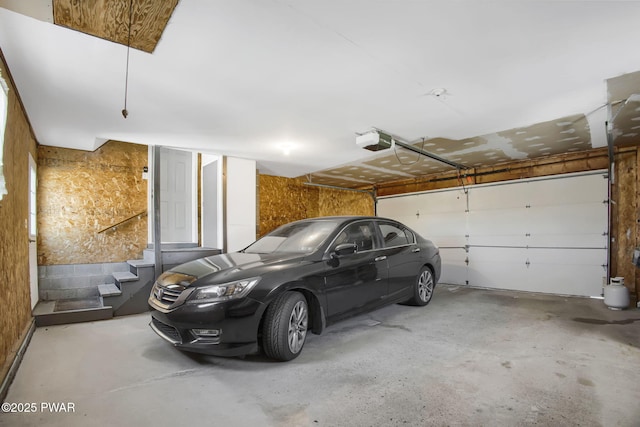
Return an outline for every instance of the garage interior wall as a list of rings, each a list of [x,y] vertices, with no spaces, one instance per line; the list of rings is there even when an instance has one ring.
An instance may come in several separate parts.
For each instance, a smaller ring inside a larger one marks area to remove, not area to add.
[[[31,324],[29,261],[29,232],[27,228],[27,221],[29,214],[28,192],[29,174],[29,153],[37,160],[36,141],[5,62],[4,57],[0,51],[0,69],[3,77],[9,86],[7,123],[5,131],[3,158],[7,192],[0,202],[0,295],[0,368],[0,381],[4,378]]]
[[[143,168],[148,165],[148,151],[147,146],[116,141],[109,141],[93,152],[45,146],[38,146],[38,178],[39,186],[37,194],[38,218],[38,266],[121,262],[141,257],[147,243],[147,181],[142,179]],[[116,228],[110,227],[131,218]]]
[[[617,150],[615,154],[615,182],[612,189],[612,200],[611,215],[612,219],[611,260],[611,277],[624,277],[625,284],[630,291],[632,302],[637,303],[640,297],[640,270],[632,263],[634,250],[640,246],[640,173],[640,155],[638,147],[630,147]]]
[[[297,178],[289,178],[267,175],[259,175],[258,185],[259,195],[259,237],[286,223],[307,218],[322,216],[347,215],[374,215],[375,209],[373,199],[369,194],[358,192],[339,190],[305,185],[304,180]]]

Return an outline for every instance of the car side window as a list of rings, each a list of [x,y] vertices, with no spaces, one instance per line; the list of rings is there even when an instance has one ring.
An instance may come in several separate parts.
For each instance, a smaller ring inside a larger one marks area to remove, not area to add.
[[[384,246],[387,247],[402,246],[414,243],[415,241],[414,237],[412,232],[407,229],[398,227],[394,224],[388,223],[380,223],[380,230],[383,238]]]
[[[352,243],[356,244],[357,252],[360,252],[374,249],[376,247],[375,242],[373,224],[369,222],[359,222],[347,226],[337,237],[333,245],[334,249],[338,245],[345,243]]]

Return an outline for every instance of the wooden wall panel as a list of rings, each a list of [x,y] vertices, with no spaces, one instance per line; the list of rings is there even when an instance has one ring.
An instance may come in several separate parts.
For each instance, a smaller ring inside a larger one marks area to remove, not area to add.
[[[416,179],[399,181],[382,184],[377,187],[378,196],[383,196],[448,188],[459,186],[463,183],[469,185],[545,176],[601,169],[607,169],[608,165],[607,152],[605,148],[585,152],[552,156],[534,160],[527,160],[489,167],[475,168],[466,171],[467,177],[464,177],[465,171],[461,171],[461,176],[455,171],[426,176]]]
[[[36,142],[8,71],[4,58],[0,53],[0,69],[2,76],[9,86],[7,123],[5,132],[3,153],[4,173],[8,192],[0,202],[0,295],[0,368],[0,382],[6,375],[10,364],[15,356],[15,347],[20,341],[24,331],[31,321],[28,231],[26,224],[28,217],[28,189],[29,175],[28,158],[30,152],[36,160]]]
[[[296,178],[288,178],[265,175],[259,175],[258,193],[259,203],[259,237],[281,225],[297,220],[321,216],[344,215],[373,215],[374,207],[372,198],[368,194],[309,186],[304,185],[304,180]]]
[[[618,152],[615,157],[615,183],[611,199],[615,202],[612,206],[612,232],[611,257],[612,267],[611,272],[613,277],[618,276],[624,277],[625,284],[629,289],[634,302],[636,298],[636,284],[637,268],[632,263],[633,251],[638,245],[638,161],[637,150],[633,148]]]
[[[148,165],[148,151],[147,146],[114,141],[109,141],[96,151],[90,152],[45,146],[40,146],[38,160],[38,224],[39,228],[38,245],[39,265],[120,262],[141,257],[143,249],[147,246],[147,181],[142,179],[143,167]],[[114,230],[100,231],[138,213],[145,213]]]
[[[374,202],[372,196],[364,193],[337,190],[318,187],[318,212],[316,216],[354,215],[374,215]]]

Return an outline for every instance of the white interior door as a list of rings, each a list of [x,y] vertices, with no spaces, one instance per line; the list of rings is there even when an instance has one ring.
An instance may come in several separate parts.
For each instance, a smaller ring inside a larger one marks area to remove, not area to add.
[[[30,282],[30,289],[31,309],[35,307],[39,299],[38,277],[37,244],[37,217],[36,200],[37,178],[37,173],[36,164],[30,153],[29,155],[29,216],[28,220],[29,240],[29,260]]]
[[[603,278],[606,274],[607,252],[607,182],[605,172],[577,174],[468,187],[466,205],[462,207],[459,189],[392,197],[379,200],[377,214],[404,221],[414,229],[440,246],[443,265],[441,282],[495,288],[586,296],[596,296],[602,293]],[[466,247],[463,263],[461,252],[455,249],[461,245]]]
[[[160,151],[160,198],[161,220],[161,236],[163,242],[194,242],[194,231],[193,227],[194,221],[194,211],[193,207],[194,201],[193,193],[194,189],[193,180],[194,173],[192,165],[192,152],[174,150],[162,147]]]

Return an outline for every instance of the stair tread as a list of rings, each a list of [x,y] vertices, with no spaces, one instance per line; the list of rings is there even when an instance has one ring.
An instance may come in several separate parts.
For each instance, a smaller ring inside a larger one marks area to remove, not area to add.
[[[149,260],[143,259],[137,259],[133,260],[128,260],[127,263],[132,266],[135,267],[139,268],[144,267],[153,267],[155,266],[155,262]]]
[[[114,284],[101,284],[103,285],[98,285],[98,289],[100,296],[105,297],[113,296],[117,296],[122,294],[122,291]]]
[[[138,276],[130,272],[115,272],[111,274],[114,276],[113,277],[119,282],[135,281],[138,280]]]
[[[113,317],[113,308],[110,306],[105,306],[93,308],[56,311],[52,311],[56,302],[52,301],[48,304],[34,311],[36,326],[47,326],[65,324],[103,320],[109,319]]]

